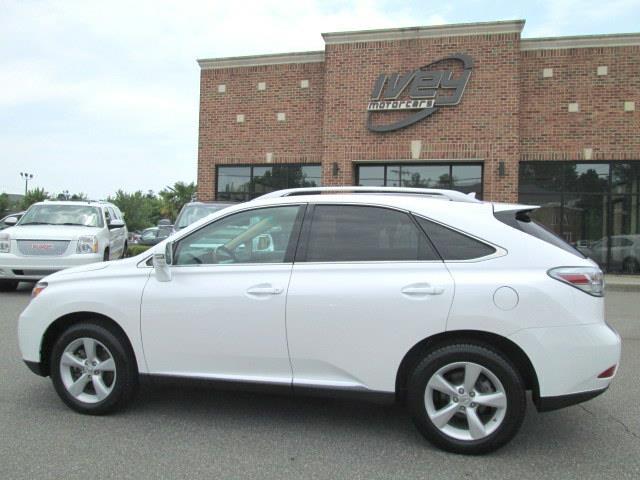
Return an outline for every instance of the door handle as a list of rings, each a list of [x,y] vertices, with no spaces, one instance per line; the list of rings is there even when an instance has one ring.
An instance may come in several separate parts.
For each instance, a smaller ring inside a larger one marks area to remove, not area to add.
[[[423,285],[410,285],[402,288],[401,292],[406,295],[413,296],[438,295],[442,294],[444,292],[444,288],[435,286],[427,285],[421,284]]]
[[[283,293],[283,288],[277,287],[272,286],[267,284],[263,284],[261,285],[257,285],[249,288],[245,291],[251,295],[277,295]]]

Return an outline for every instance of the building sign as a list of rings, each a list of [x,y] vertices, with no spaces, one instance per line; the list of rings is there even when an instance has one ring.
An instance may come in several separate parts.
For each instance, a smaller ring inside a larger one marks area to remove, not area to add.
[[[375,82],[373,90],[367,108],[367,128],[374,132],[385,132],[394,131],[411,125],[436,112],[440,107],[457,105],[461,99],[473,68],[473,61],[471,57],[465,54],[456,54],[438,60],[420,68],[402,75],[397,73],[379,75]],[[374,123],[374,119],[380,119],[385,113],[392,111],[407,112],[399,121],[396,115],[391,123]],[[437,67],[442,64],[451,61],[460,62],[463,69],[459,76],[454,79],[454,71]]]

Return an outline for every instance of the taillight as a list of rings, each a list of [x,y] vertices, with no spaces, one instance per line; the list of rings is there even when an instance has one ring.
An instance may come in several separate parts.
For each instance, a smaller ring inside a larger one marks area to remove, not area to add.
[[[560,267],[549,270],[548,273],[552,278],[568,284],[585,292],[593,296],[601,297],[604,296],[604,276],[601,270],[595,267]]]
[[[609,378],[613,377],[616,371],[617,365],[613,365],[598,375],[598,378]]]

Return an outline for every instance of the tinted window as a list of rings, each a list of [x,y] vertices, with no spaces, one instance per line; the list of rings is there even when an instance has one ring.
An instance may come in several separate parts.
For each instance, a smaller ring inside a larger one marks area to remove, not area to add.
[[[437,254],[409,216],[405,213],[378,207],[331,205],[317,205],[312,220],[307,248],[306,261],[321,262],[352,261],[398,261],[439,260]]]
[[[321,186],[321,165],[315,165],[285,164],[283,165],[261,165],[241,167],[232,167],[222,166],[218,167],[217,192],[217,200],[245,201],[275,190],[290,188]]]
[[[520,230],[539,239],[556,246],[579,257],[584,258],[584,255],[566,242],[558,235],[532,219],[527,211],[505,211],[494,214],[496,218],[506,224],[512,227]]]
[[[419,223],[444,260],[466,260],[480,258],[495,253],[495,248],[451,229],[419,217],[416,217]]]
[[[278,263],[284,262],[292,233],[295,228],[296,220],[300,207],[295,206],[264,208],[236,213],[216,221],[190,234],[178,242],[175,251],[175,263],[179,265],[200,264]]]

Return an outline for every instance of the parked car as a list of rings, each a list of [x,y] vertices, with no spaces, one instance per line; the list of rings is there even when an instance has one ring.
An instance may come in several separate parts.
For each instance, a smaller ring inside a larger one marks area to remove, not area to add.
[[[178,215],[174,224],[174,228],[177,232],[198,220],[210,214],[234,204],[229,203],[211,202],[191,202],[184,205]]]
[[[25,212],[18,212],[5,216],[4,218],[0,219],[0,230],[3,230],[11,226],[14,226],[20,219],[24,213]],[[9,220],[8,224],[7,220]]]
[[[142,232],[138,241],[138,244],[151,246],[155,245],[164,240],[173,233],[173,225],[167,225],[163,226],[151,227],[146,229]]]
[[[51,377],[57,393],[70,408],[85,414],[105,414],[125,406],[133,397],[140,375],[197,378],[303,394],[345,395],[406,404],[419,431],[436,446],[461,454],[493,451],[513,438],[524,419],[529,390],[539,412],[585,401],[605,392],[616,372],[621,353],[621,338],[604,320],[603,276],[596,264],[528,217],[532,206],[482,202],[455,191],[400,188],[326,187],[278,191],[220,211],[187,227],[139,256],[100,266],[81,267],[52,275],[35,285],[31,301],[19,318],[19,343],[24,361],[34,373]]]
[[[44,201],[32,205],[15,225],[0,232],[0,290],[14,290],[20,281],[36,281],[50,274],[69,267],[105,261],[124,257],[127,246],[127,229],[120,210],[112,203],[89,201]]]
[[[622,271],[625,273],[640,273],[640,234],[631,234],[627,235],[617,235],[611,236],[610,260],[609,264],[612,269]],[[590,247],[580,249],[583,253],[591,258],[599,264],[607,264],[608,246],[608,238],[605,237],[593,243]]]

